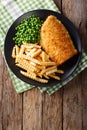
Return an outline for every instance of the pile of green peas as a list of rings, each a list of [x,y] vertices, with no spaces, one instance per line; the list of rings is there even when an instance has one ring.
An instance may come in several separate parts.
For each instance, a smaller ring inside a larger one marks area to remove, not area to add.
[[[22,43],[23,45],[23,42],[32,43],[36,43],[40,41],[40,30],[43,23],[43,20],[40,20],[40,18],[35,16],[36,15],[31,15],[29,18],[22,20],[20,24],[14,29],[16,29],[16,33],[14,38],[12,39],[15,41],[15,45],[16,43],[19,47]]]

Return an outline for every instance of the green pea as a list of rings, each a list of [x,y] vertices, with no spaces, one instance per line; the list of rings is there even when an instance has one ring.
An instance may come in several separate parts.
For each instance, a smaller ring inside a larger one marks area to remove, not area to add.
[[[43,23],[42,19],[41,21],[40,18],[35,16],[36,15],[31,15],[30,17],[21,21],[19,25],[15,28],[16,32],[15,37],[13,39],[18,46],[20,46],[21,45],[23,41],[28,42],[35,43],[40,41],[40,30]]]

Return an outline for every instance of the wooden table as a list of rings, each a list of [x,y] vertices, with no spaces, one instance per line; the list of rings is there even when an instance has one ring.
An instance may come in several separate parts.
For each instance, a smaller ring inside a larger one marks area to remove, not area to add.
[[[0,50],[0,130],[87,130],[87,69],[86,69],[82,72],[75,78],[61,89],[60,90],[56,92],[51,96],[45,93],[42,94],[37,88],[35,88],[22,94],[17,94],[15,91],[11,80],[5,63],[2,54]],[[59,7],[62,12],[66,16],[74,23],[79,30],[81,36],[82,44],[86,52],[87,52],[87,1],[85,0],[55,0],[55,2]]]

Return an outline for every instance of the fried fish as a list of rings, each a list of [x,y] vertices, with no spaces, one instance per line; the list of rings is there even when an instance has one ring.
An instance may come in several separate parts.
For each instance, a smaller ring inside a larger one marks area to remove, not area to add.
[[[41,34],[40,32],[41,37],[40,44],[44,50],[48,53],[49,57],[58,65],[60,65],[72,57],[77,54],[77,49],[76,49],[70,36],[69,33],[65,27],[61,22],[61,21],[56,18],[55,16],[51,15],[50,16],[49,15],[43,24],[41,28]]]

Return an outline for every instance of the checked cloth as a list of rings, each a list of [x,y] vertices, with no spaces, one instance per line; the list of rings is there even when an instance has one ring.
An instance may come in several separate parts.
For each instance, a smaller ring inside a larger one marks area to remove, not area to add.
[[[2,51],[3,55],[4,55],[3,51],[4,49],[4,40],[7,32],[12,23],[20,16],[24,13],[26,13],[26,12],[38,9],[47,9],[55,11],[60,13],[60,12],[53,1],[54,0],[1,0],[0,5],[0,47]],[[48,86],[50,87],[41,87],[43,88],[38,87],[41,92],[47,91],[46,92],[50,95],[52,94],[60,88],[70,81],[78,74],[87,67],[87,56],[85,52],[83,50],[82,57],[82,58],[77,68],[69,78],[65,81],[52,87]],[[35,87],[31,85],[24,82],[19,79],[13,74],[9,68],[8,68],[10,75],[14,85],[15,89],[17,93],[21,93],[27,90],[34,88]]]

